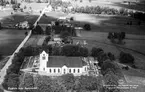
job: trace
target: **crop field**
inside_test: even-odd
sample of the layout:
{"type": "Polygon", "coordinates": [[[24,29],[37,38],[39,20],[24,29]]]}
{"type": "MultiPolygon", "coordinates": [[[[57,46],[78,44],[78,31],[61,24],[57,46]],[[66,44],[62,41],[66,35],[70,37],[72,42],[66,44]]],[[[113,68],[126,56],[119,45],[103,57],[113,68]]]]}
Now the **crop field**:
{"type": "Polygon", "coordinates": [[[31,46],[42,46],[43,43],[46,37],[47,36],[41,35],[32,35],[25,44],[24,47],[31,46]]]}

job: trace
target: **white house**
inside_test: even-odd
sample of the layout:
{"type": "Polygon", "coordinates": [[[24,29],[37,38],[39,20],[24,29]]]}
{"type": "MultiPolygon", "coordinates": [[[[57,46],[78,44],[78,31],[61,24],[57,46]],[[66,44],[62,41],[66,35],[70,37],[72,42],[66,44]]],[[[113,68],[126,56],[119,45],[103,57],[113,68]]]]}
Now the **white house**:
{"type": "Polygon", "coordinates": [[[38,65],[39,69],[38,67],[38,73],[42,75],[55,76],[60,76],[64,74],[71,73],[75,75],[73,76],[87,75],[88,73],[88,67],[86,62],[84,61],[83,60],[81,57],[73,57],[57,56],[49,56],[49,54],[48,54],[44,51],[40,54],[39,59],[39,65],[38,63],[39,67],[38,65]]]}

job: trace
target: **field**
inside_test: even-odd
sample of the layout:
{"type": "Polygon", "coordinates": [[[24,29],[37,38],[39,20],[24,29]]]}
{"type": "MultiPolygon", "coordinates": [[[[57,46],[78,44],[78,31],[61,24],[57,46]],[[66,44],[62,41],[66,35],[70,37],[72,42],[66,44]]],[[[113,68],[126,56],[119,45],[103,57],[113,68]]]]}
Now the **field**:
{"type": "Polygon", "coordinates": [[[25,33],[24,35],[25,31],[24,30],[20,30],[8,29],[3,29],[1,30],[0,31],[0,53],[4,55],[11,55],[19,45],[25,37],[25,33]]]}
{"type": "Polygon", "coordinates": [[[32,35],[25,44],[24,47],[31,46],[42,46],[43,43],[46,37],[47,36],[41,35],[32,35]]]}
{"type": "Polygon", "coordinates": [[[143,0],[92,0],[91,4],[88,0],[83,0],[83,1],[81,4],[79,0],[76,2],[71,2],[73,6],[77,7],[78,6],[95,6],[108,7],[117,9],[124,8],[132,10],[143,11],[145,12],[145,1],[143,0]],[[139,1],[136,3],[134,3],[130,5],[124,4],[123,1],[127,1],[134,2],[139,1]]]}

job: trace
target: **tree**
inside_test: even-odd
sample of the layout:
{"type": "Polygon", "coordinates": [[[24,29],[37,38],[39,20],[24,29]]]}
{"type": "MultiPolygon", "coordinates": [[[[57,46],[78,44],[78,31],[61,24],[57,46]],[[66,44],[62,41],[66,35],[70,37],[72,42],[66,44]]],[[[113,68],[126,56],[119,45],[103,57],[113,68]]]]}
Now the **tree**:
{"type": "Polygon", "coordinates": [[[84,47],[82,47],[78,45],[66,45],[64,46],[63,46],[61,50],[62,54],[62,55],[69,56],[81,56],[85,57],[88,56],[88,49],[84,47]]]}
{"type": "Polygon", "coordinates": [[[37,75],[35,78],[35,80],[38,90],[37,88],[37,92],[65,92],[64,87],[63,89],[62,85],[59,85],[57,80],[53,79],[49,78],[51,77],[45,76],[41,76],[37,75]]]}
{"type": "Polygon", "coordinates": [[[87,48],[85,47],[80,47],[80,56],[87,57],[89,54],[89,52],[87,48]]]}
{"type": "Polygon", "coordinates": [[[111,60],[107,60],[105,61],[104,61],[101,67],[101,71],[104,76],[106,74],[108,70],[111,70],[115,75],[119,76],[120,79],[123,75],[120,68],[119,67],[116,63],[109,61],[111,60]]]}
{"type": "Polygon", "coordinates": [[[66,89],[69,90],[73,90],[74,88],[75,78],[73,74],[65,74],[67,75],[62,75],[61,78],[62,80],[61,81],[64,86],[65,84],[66,89]]]}
{"type": "Polygon", "coordinates": [[[79,52],[79,46],[75,45],[66,45],[62,47],[62,55],[69,56],[78,56],[79,54],[78,50],[79,52]]]}
{"type": "Polygon", "coordinates": [[[117,76],[110,72],[111,73],[107,73],[104,77],[106,86],[107,85],[111,85],[109,86],[112,87],[111,89],[107,88],[108,91],[106,92],[119,92],[119,89],[115,88],[118,86],[118,80],[119,80],[118,76],[117,76]],[[114,88],[113,89],[113,87],[114,87],[114,88]]]}
{"type": "Polygon", "coordinates": [[[49,26],[47,26],[45,30],[45,32],[47,35],[51,35],[51,27],[49,26]]]}
{"type": "MultiPolygon", "coordinates": [[[[10,74],[9,74],[7,82],[8,87],[13,88],[18,88],[16,89],[15,90],[18,90],[19,84],[19,75],[17,74],[12,73],[10,74]]],[[[13,91],[14,91],[14,90],[13,90],[13,91]]]]}
{"type": "Polygon", "coordinates": [[[103,62],[109,59],[109,58],[106,53],[103,53],[97,57],[99,62],[98,65],[101,66],[102,66],[103,62]]]}
{"type": "Polygon", "coordinates": [[[52,55],[56,56],[60,56],[61,54],[61,48],[59,46],[56,46],[52,47],[52,55]]]}
{"type": "Polygon", "coordinates": [[[106,54],[108,55],[108,56],[111,61],[115,60],[115,56],[110,52],[106,54]]]}
{"type": "Polygon", "coordinates": [[[88,76],[82,76],[78,79],[78,83],[76,85],[75,89],[80,92],[83,92],[81,91],[85,90],[89,91],[99,89],[100,85],[101,85],[101,81],[96,77],[88,76]]]}
{"type": "Polygon", "coordinates": [[[33,34],[43,34],[43,30],[40,25],[37,24],[36,26],[32,31],[33,34]]]}
{"type": "Polygon", "coordinates": [[[89,24],[85,24],[83,28],[88,31],[92,30],[91,29],[91,25],[89,24]]]}
{"type": "Polygon", "coordinates": [[[120,54],[119,61],[122,63],[127,63],[134,64],[134,58],[130,53],[126,53],[122,52],[120,54]]]}
{"type": "Polygon", "coordinates": [[[2,29],[2,25],[0,21],[0,31],[2,29]]]}
{"type": "Polygon", "coordinates": [[[70,35],[70,33],[66,31],[62,32],[61,31],[60,38],[64,39],[69,37],[70,35]]]}
{"type": "Polygon", "coordinates": [[[102,52],[104,50],[100,48],[93,47],[91,51],[91,56],[96,57],[98,57],[99,56],[99,52],[102,52]]]}

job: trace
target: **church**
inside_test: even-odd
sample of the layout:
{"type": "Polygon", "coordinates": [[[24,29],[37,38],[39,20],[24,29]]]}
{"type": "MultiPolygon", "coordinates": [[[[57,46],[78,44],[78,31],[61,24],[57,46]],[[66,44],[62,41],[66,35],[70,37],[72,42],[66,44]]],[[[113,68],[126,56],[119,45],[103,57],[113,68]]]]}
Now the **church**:
{"type": "Polygon", "coordinates": [[[87,63],[82,59],[84,58],[78,57],[74,57],[58,56],[49,56],[49,54],[47,54],[44,50],[39,56],[37,59],[34,59],[33,63],[34,61],[33,65],[37,65],[37,70],[35,70],[39,72],[37,73],[41,75],[54,76],[61,76],[61,75],[70,73],[74,75],[75,76],[88,75],[88,67],[87,63]]]}

